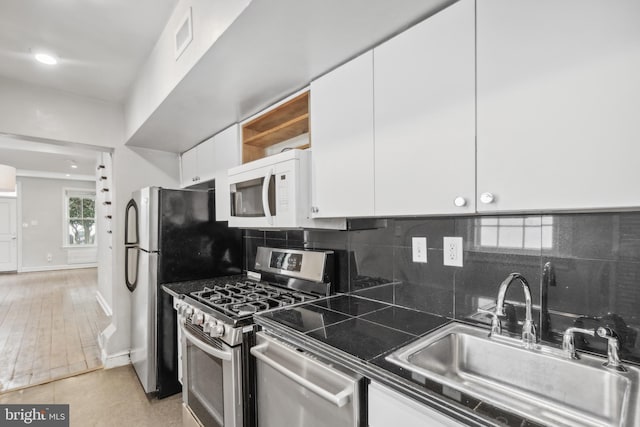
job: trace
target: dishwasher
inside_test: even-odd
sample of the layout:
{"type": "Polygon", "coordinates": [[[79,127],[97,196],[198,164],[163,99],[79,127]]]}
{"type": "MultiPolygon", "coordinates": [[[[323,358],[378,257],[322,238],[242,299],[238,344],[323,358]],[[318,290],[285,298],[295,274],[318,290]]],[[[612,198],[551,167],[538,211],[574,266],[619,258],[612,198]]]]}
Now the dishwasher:
{"type": "Polygon", "coordinates": [[[251,352],[256,359],[256,366],[258,427],[300,426],[311,427],[358,427],[365,421],[361,413],[364,407],[361,403],[362,391],[364,386],[362,377],[345,369],[330,364],[314,355],[267,334],[263,331],[257,334],[255,346],[251,348],[251,352]]]}

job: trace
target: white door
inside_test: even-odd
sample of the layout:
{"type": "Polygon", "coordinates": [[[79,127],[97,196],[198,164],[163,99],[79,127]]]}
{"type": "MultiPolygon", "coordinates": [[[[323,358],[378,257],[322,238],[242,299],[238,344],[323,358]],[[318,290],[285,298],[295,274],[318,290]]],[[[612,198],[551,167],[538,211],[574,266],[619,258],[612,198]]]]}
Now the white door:
{"type": "Polygon", "coordinates": [[[640,145],[637,140],[640,128],[640,2],[633,0],[606,2],[595,0],[537,1],[483,0],[477,2],[477,104],[477,183],[479,212],[601,209],[639,207],[640,199],[637,184],[640,180],[640,145]]]}
{"type": "Polygon", "coordinates": [[[462,214],[474,212],[475,186],[475,5],[473,1],[463,0],[452,5],[374,49],[375,192],[375,212],[377,216],[439,214],[462,214]]]}
{"type": "Polygon", "coordinates": [[[312,179],[312,198],[315,209],[314,218],[374,216],[374,134],[373,51],[366,53],[312,82],[310,103],[311,113],[313,178],[312,179]]]}
{"type": "Polygon", "coordinates": [[[17,271],[17,227],[16,198],[0,198],[0,272],[13,271],[17,271]]]}
{"type": "Polygon", "coordinates": [[[198,146],[190,150],[183,153],[181,157],[181,186],[184,188],[193,185],[197,183],[198,167],[197,161],[198,157],[198,152],[197,154],[198,146]]]}

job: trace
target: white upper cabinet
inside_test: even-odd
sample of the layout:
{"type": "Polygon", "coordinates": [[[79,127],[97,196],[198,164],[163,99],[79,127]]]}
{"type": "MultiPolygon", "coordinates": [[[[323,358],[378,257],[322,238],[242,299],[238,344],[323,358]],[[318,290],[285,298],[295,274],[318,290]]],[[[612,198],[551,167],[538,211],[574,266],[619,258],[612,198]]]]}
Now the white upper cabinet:
{"type": "Polygon", "coordinates": [[[373,84],[373,52],[369,51],[316,80],[311,83],[310,112],[311,119],[313,176],[312,181],[312,202],[313,218],[342,217],[358,217],[374,215],[374,165],[373,84]]]}
{"type": "Polygon", "coordinates": [[[197,151],[198,147],[195,147],[187,151],[182,154],[180,159],[181,165],[181,187],[187,187],[193,185],[197,183],[198,169],[198,156],[197,151]]]}
{"type": "Polygon", "coordinates": [[[181,159],[181,183],[182,187],[186,187],[215,179],[219,172],[226,172],[230,168],[240,164],[240,145],[239,140],[238,125],[235,124],[182,154],[181,159]]]}
{"type": "Polygon", "coordinates": [[[226,172],[230,168],[234,167],[241,164],[240,157],[240,151],[241,151],[239,135],[239,126],[234,124],[214,136],[213,141],[214,139],[212,158],[209,169],[212,170],[212,175],[216,175],[218,172],[222,171],[226,172]]]}
{"type": "Polygon", "coordinates": [[[197,153],[197,182],[205,182],[213,179],[216,171],[216,165],[217,161],[215,155],[216,151],[215,147],[217,143],[217,138],[214,136],[203,142],[196,147],[197,153]]]}
{"type": "Polygon", "coordinates": [[[478,106],[477,155],[477,180],[478,198],[483,197],[488,203],[477,202],[479,212],[534,210],[568,210],[640,207],[640,192],[633,188],[640,179],[640,2],[633,0],[604,1],[598,0],[543,0],[520,2],[509,0],[481,0],[477,7],[478,106]]]}
{"type": "MultiPolygon", "coordinates": [[[[462,0],[374,49],[375,192],[375,214],[379,216],[438,214],[464,214],[475,212],[475,1],[462,0]]],[[[350,193],[358,192],[360,188],[351,188],[350,193]]]]}

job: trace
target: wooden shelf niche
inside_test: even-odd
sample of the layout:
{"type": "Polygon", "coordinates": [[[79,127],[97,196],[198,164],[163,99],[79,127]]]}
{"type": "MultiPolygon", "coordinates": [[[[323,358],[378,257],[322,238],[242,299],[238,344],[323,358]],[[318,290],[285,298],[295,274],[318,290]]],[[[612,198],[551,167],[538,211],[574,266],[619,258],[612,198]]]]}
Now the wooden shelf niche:
{"type": "MultiPolygon", "coordinates": [[[[256,118],[242,125],[242,161],[245,163],[262,158],[274,153],[269,151],[270,147],[309,133],[309,91],[306,91],[256,118]]],[[[286,147],[304,149],[310,147],[309,138],[296,139],[291,145],[281,144],[286,147]]]]}

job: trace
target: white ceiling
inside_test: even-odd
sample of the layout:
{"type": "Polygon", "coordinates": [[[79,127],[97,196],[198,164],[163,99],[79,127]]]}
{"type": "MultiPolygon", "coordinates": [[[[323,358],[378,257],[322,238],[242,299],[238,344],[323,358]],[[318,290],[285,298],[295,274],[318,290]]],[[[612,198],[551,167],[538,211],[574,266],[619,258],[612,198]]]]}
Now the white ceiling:
{"type": "Polygon", "coordinates": [[[95,176],[98,152],[89,147],[86,148],[80,144],[73,144],[61,145],[45,142],[38,142],[25,140],[10,136],[0,135],[0,163],[12,166],[20,171],[29,173],[36,172],[52,175],[74,175],[95,176]],[[72,163],[77,165],[77,168],[71,168],[72,163]]]}
{"type": "Polygon", "coordinates": [[[151,51],[178,0],[1,0],[0,5],[0,75],[10,78],[86,96],[119,103],[123,102],[137,72],[151,51]],[[34,61],[30,52],[37,49],[49,50],[59,58],[59,64],[54,67],[42,65],[34,61]]]}
{"type": "Polygon", "coordinates": [[[127,145],[145,147],[174,152],[183,152],[235,122],[245,119],[295,91],[304,87],[312,80],[453,3],[456,0],[253,0],[231,26],[221,36],[143,124],[127,141],[127,145]]]}
{"type": "MultiPolygon", "coordinates": [[[[0,0],[0,76],[110,102],[123,103],[139,69],[149,55],[178,0],[0,0]],[[32,51],[43,50],[53,53],[60,63],[53,67],[38,63],[33,59],[32,51]]],[[[76,145],[56,145],[44,141],[34,142],[0,135],[0,163],[11,165],[20,170],[42,172],[52,174],[95,175],[96,152],[76,145]],[[71,159],[79,166],[76,170],[69,167],[71,159]]]]}

